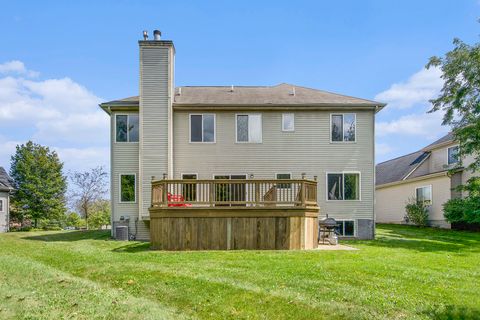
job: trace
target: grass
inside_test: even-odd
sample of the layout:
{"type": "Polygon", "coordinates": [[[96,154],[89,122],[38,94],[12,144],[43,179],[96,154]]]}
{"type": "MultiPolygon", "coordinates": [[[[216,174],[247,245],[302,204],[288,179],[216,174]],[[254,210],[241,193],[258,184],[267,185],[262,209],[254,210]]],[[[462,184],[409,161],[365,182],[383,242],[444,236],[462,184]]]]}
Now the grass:
{"type": "Polygon", "coordinates": [[[474,233],[388,225],[380,225],[377,229],[377,240],[343,242],[361,250],[355,251],[307,251],[167,252],[149,251],[147,243],[110,241],[108,232],[96,231],[8,233],[0,235],[0,319],[182,319],[186,318],[297,319],[478,319],[480,314],[480,233],[474,233]]]}

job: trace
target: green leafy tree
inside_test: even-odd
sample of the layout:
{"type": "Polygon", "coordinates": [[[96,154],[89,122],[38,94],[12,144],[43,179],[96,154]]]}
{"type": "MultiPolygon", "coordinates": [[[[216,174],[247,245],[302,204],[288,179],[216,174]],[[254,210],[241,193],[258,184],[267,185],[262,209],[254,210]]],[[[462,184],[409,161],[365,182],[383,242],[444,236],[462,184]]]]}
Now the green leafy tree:
{"type": "Polygon", "coordinates": [[[97,167],[84,172],[74,172],[70,177],[73,191],[71,193],[71,197],[74,204],[85,219],[87,230],[89,226],[89,215],[92,209],[92,206],[106,194],[107,190],[107,174],[103,167],[97,167]]]}
{"type": "Polygon", "coordinates": [[[68,214],[65,220],[65,225],[69,227],[72,227],[79,228],[85,225],[85,221],[75,212],[72,212],[68,214]]]}
{"type": "MultiPolygon", "coordinates": [[[[432,57],[427,65],[427,68],[434,67],[441,68],[444,84],[438,97],[430,101],[432,105],[430,112],[444,111],[443,124],[451,126],[455,137],[459,144],[459,154],[460,166],[463,158],[467,156],[473,156],[473,162],[466,168],[473,172],[480,170],[480,42],[470,46],[459,39],[453,39],[454,49],[446,53],[444,57],[432,57]]],[[[478,188],[480,178],[477,177],[469,180],[465,190],[478,188]]],[[[480,189],[476,189],[477,193],[480,189]]]]}
{"type": "Polygon", "coordinates": [[[89,225],[91,228],[100,229],[101,227],[110,225],[110,203],[108,200],[100,199],[95,202],[92,206],[90,215],[89,220],[89,225]]]}
{"type": "Polygon", "coordinates": [[[25,144],[17,145],[16,152],[11,158],[11,166],[10,175],[14,179],[15,191],[12,198],[12,202],[19,216],[23,219],[34,220],[34,227],[38,227],[38,220],[61,220],[66,211],[65,195],[67,188],[66,179],[63,174],[63,164],[60,160],[56,152],[51,150],[47,147],[29,141],[25,144]]]}

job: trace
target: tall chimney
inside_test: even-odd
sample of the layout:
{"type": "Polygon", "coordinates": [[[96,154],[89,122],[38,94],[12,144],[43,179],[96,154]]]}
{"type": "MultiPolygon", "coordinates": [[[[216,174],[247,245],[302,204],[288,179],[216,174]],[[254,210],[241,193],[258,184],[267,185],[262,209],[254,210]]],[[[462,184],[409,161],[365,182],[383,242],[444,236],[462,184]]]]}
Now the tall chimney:
{"type": "Polygon", "coordinates": [[[174,95],[174,60],[175,50],[172,40],[160,40],[160,31],[154,30],[154,40],[139,40],[140,57],[139,110],[140,131],[139,152],[139,177],[138,181],[139,191],[139,208],[140,218],[149,216],[148,209],[151,203],[151,176],[159,177],[166,172],[168,177],[172,178],[172,157],[173,152],[172,141],[172,99],[174,95]]]}

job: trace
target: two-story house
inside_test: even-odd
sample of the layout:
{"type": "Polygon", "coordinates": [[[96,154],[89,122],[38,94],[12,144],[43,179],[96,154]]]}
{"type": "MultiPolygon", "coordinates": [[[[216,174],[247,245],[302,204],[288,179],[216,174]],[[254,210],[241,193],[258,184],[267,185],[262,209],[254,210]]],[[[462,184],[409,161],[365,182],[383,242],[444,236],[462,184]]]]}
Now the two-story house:
{"type": "Polygon", "coordinates": [[[315,197],[310,200],[318,202],[320,216],[328,215],[340,221],[338,231],[342,236],[369,239],[374,238],[374,131],[375,115],[386,104],[284,83],[272,86],[190,86],[174,87],[174,69],[175,49],[171,40],[160,40],[159,32],[155,31],[155,40],[139,40],[140,56],[140,92],[139,96],[102,103],[101,107],[111,118],[111,190],[112,226],[125,225],[137,239],[148,240],[154,231],[150,230],[152,201],[152,180],[170,180],[183,186],[162,191],[165,196],[160,201],[173,210],[176,206],[174,201],[181,202],[182,210],[193,210],[196,205],[214,208],[248,209],[255,206],[269,208],[276,204],[280,209],[289,203],[294,207],[308,204],[307,189],[302,183],[302,178],[315,184],[315,197]]]}
{"type": "Polygon", "coordinates": [[[10,195],[13,190],[13,182],[3,167],[0,167],[0,233],[9,231],[9,215],[10,199],[10,195]]]}
{"type": "MultiPolygon", "coordinates": [[[[430,225],[439,227],[450,228],[450,224],[445,219],[443,213],[443,205],[448,199],[462,197],[461,193],[456,190],[457,186],[466,182],[472,175],[471,171],[459,167],[453,175],[448,172],[452,169],[458,167],[458,145],[451,132],[421,150],[376,165],[376,200],[375,209],[377,222],[384,223],[404,223],[406,214],[405,206],[411,200],[424,202],[429,208],[429,221],[430,225]]],[[[468,157],[462,161],[463,166],[468,166],[473,160],[468,157]]]]}

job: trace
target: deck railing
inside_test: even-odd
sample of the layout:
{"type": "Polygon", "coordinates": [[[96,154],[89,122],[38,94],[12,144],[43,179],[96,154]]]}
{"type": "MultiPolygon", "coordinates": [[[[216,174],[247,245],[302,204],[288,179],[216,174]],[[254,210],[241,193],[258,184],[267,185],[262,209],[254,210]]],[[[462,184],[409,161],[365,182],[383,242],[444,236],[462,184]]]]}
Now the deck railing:
{"type": "Polygon", "coordinates": [[[162,180],[152,180],[152,207],[234,207],[238,206],[253,207],[302,207],[317,206],[317,182],[312,180],[302,179],[298,180],[288,179],[277,179],[273,180],[257,179],[243,180],[245,179],[227,179],[196,180],[192,179],[172,180],[164,179],[162,180]]]}

